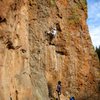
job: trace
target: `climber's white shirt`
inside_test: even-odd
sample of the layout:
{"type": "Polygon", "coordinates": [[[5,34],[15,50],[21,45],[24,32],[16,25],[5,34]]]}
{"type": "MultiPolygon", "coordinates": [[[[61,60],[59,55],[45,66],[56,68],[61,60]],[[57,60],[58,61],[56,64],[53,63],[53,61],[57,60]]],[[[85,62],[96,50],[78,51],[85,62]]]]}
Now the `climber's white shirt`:
{"type": "Polygon", "coordinates": [[[57,29],[55,28],[53,28],[51,32],[52,35],[53,33],[54,37],[57,33],[57,29]]]}

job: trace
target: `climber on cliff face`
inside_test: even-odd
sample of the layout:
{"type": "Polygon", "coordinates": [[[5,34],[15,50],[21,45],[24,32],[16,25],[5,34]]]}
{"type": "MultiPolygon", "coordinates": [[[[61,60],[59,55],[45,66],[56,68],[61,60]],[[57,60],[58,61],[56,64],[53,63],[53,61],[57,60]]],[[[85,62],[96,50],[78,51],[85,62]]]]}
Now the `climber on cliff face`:
{"type": "MultiPolygon", "coordinates": [[[[58,95],[58,98],[60,98],[60,95],[61,95],[61,81],[58,81],[57,88],[56,90],[58,95]]],[[[59,100],[60,100],[60,99],[59,100]]]]}
{"type": "Polygon", "coordinates": [[[51,41],[53,40],[53,37],[54,39],[57,33],[57,28],[55,27],[51,28],[50,31],[46,32],[45,32],[49,38],[49,42],[51,45],[51,41]]]}

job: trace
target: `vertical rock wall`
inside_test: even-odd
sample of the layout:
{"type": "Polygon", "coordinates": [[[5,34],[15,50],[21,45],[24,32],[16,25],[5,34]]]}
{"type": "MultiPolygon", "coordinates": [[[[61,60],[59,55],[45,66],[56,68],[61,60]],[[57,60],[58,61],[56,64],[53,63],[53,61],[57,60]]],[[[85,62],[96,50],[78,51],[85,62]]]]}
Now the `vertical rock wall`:
{"type": "Polygon", "coordinates": [[[64,100],[69,96],[74,96],[78,100],[95,100],[93,99],[99,100],[98,97],[99,93],[98,88],[98,83],[100,79],[99,76],[99,62],[96,54],[92,45],[88,30],[86,23],[87,15],[87,7],[86,0],[1,0],[0,3],[0,61],[0,100],[49,100],[49,96],[56,97],[56,85],[58,80],[62,80],[62,93],[61,98],[64,100]]]}
{"type": "Polygon", "coordinates": [[[39,65],[37,70],[36,66],[35,68],[31,69],[31,66],[34,66],[35,62],[36,64],[38,60],[36,60],[33,58],[32,52],[30,52],[33,47],[30,46],[34,46],[30,44],[35,41],[34,40],[34,38],[31,42],[31,32],[29,29],[29,14],[28,10],[30,10],[28,7],[28,1],[26,0],[4,0],[0,1],[0,46],[1,44],[0,49],[0,100],[47,100],[48,97],[46,96],[48,95],[46,85],[45,77],[43,72],[38,72],[38,70],[40,67],[39,65]]]}

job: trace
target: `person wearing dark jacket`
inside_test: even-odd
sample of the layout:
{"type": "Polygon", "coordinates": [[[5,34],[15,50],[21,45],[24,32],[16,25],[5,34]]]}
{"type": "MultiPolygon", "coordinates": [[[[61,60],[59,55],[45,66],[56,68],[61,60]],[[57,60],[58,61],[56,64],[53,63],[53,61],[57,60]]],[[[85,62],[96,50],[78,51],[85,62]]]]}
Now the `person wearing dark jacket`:
{"type": "Polygon", "coordinates": [[[61,81],[58,81],[57,87],[56,92],[57,90],[58,95],[61,95],[61,81]]]}

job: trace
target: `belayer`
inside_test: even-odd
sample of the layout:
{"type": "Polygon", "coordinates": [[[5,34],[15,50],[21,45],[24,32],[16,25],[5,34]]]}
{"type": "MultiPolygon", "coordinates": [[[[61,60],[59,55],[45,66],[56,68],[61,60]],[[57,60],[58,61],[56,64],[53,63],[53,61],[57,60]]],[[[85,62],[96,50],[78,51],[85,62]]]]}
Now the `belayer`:
{"type": "Polygon", "coordinates": [[[58,81],[57,88],[56,89],[58,96],[61,95],[61,81],[58,81]]]}

